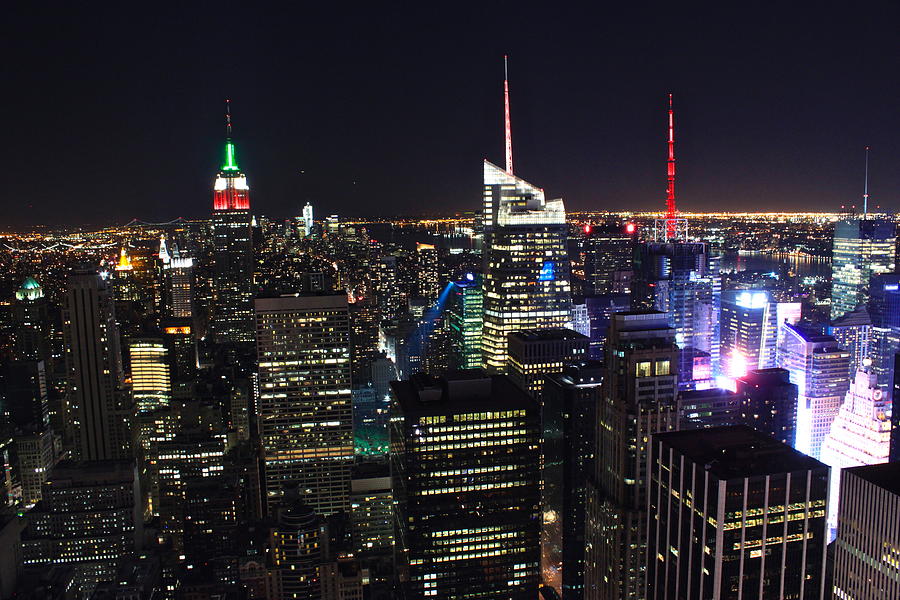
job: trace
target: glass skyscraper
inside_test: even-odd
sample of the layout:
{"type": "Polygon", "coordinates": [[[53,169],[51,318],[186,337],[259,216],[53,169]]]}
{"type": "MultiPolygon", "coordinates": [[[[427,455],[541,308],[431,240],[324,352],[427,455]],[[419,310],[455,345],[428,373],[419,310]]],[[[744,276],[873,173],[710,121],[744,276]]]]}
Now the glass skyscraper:
{"type": "Polygon", "coordinates": [[[450,333],[450,341],[453,355],[451,361],[453,367],[459,369],[469,369],[480,368],[482,360],[481,345],[481,339],[483,324],[483,298],[481,284],[481,275],[467,274],[464,278],[452,284],[448,303],[447,318],[447,323],[450,333]]]}
{"type": "Polygon", "coordinates": [[[822,442],[829,431],[849,388],[848,369],[851,354],[839,347],[834,337],[807,331],[798,326],[783,324],[784,334],[782,343],[778,350],[778,366],[789,371],[790,381],[798,386],[798,408],[797,412],[796,449],[818,459],[822,442]]]}
{"type": "Polygon", "coordinates": [[[484,285],[484,319],[482,345],[484,367],[491,372],[505,372],[507,365],[507,334],[520,330],[565,327],[571,317],[570,266],[567,253],[567,228],[564,204],[561,199],[546,201],[543,191],[485,161],[485,194],[484,217],[485,228],[484,285]]]}
{"type": "Polygon", "coordinates": [[[875,374],[879,388],[890,398],[892,392],[894,357],[900,350],[900,274],[889,273],[873,276],[870,281],[870,296],[868,306],[868,312],[871,319],[871,336],[869,346],[869,357],[871,361],[871,370],[875,374]]]}
{"type": "Polygon", "coordinates": [[[872,218],[848,218],[836,222],[833,244],[832,265],[832,277],[831,316],[833,320],[855,309],[868,300],[870,278],[874,275],[893,271],[895,264],[896,229],[894,223],[886,219],[872,218]]]}

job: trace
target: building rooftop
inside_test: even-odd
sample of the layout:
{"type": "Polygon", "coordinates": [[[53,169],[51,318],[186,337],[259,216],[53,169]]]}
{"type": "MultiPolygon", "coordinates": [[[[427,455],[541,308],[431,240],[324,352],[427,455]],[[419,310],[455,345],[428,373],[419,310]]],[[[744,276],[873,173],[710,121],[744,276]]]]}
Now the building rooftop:
{"type": "Polygon", "coordinates": [[[705,468],[720,480],[770,475],[814,469],[829,469],[826,465],[765,434],[744,426],[730,426],[706,429],[663,433],[654,436],[654,440],[665,444],[705,468]]]}
{"type": "Polygon", "coordinates": [[[518,331],[509,334],[509,338],[517,338],[527,342],[549,341],[556,340],[563,340],[588,339],[587,336],[568,328],[549,328],[547,329],[534,329],[518,331]]]}
{"type": "Polygon", "coordinates": [[[480,370],[455,371],[439,378],[422,373],[411,376],[410,380],[391,382],[391,387],[395,398],[405,416],[422,416],[456,414],[470,412],[474,410],[485,410],[538,409],[536,401],[506,376],[500,375],[489,376],[480,370]]]}
{"type": "Polygon", "coordinates": [[[900,495],[900,462],[887,463],[872,465],[853,467],[844,469],[845,472],[852,474],[865,480],[872,484],[881,488],[895,495],[900,495]]]}

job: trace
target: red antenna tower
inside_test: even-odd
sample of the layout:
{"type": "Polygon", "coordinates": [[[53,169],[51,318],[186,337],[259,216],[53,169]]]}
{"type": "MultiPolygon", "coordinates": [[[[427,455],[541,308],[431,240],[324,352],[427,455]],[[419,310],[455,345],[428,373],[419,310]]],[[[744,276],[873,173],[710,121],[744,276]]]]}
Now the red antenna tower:
{"type": "Polygon", "coordinates": [[[671,238],[675,236],[676,230],[676,222],[677,212],[675,194],[675,167],[674,144],[674,123],[672,94],[670,92],[669,97],[668,124],[668,134],[667,185],[666,210],[666,239],[671,238]]]}
{"type": "Polygon", "coordinates": [[[504,55],[504,86],[505,108],[505,143],[506,165],[506,170],[508,174],[513,175],[513,164],[512,153],[511,130],[510,111],[509,96],[507,56],[508,55],[504,55]]]}

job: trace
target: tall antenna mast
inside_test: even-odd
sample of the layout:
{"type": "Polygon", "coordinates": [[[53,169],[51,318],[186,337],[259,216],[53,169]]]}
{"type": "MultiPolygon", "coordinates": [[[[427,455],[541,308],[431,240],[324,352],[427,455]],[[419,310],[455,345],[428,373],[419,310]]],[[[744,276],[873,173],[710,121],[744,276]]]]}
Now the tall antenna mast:
{"type": "Polygon", "coordinates": [[[868,172],[869,152],[869,148],[870,147],[866,146],[865,151],[865,169],[864,190],[864,194],[863,198],[864,202],[864,218],[868,217],[867,216],[868,192],[868,172]]]}
{"type": "Polygon", "coordinates": [[[504,55],[504,88],[505,110],[505,143],[506,165],[506,170],[508,174],[513,175],[513,164],[512,153],[511,130],[510,109],[509,98],[508,73],[507,55],[504,55]]]}
{"type": "Polygon", "coordinates": [[[674,138],[674,124],[673,101],[672,95],[670,92],[669,97],[668,124],[668,139],[667,180],[666,215],[666,239],[674,237],[675,233],[676,225],[675,221],[677,213],[675,193],[675,171],[674,138]]]}
{"type": "Polygon", "coordinates": [[[226,99],[226,137],[231,140],[232,134],[232,127],[230,109],[230,99],[226,99]]]}

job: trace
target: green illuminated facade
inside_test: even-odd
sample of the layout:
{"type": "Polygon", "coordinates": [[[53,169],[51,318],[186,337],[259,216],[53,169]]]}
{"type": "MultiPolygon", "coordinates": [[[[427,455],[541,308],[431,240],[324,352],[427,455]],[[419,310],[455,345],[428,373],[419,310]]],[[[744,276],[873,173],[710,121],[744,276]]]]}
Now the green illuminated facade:
{"type": "Polygon", "coordinates": [[[481,284],[481,277],[477,275],[472,275],[452,284],[447,317],[447,324],[449,329],[453,354],[453,367],[460,369],[473,369],[480,368],[482,359],[481,339],[483,323],[483,298],[481,284]]]}

